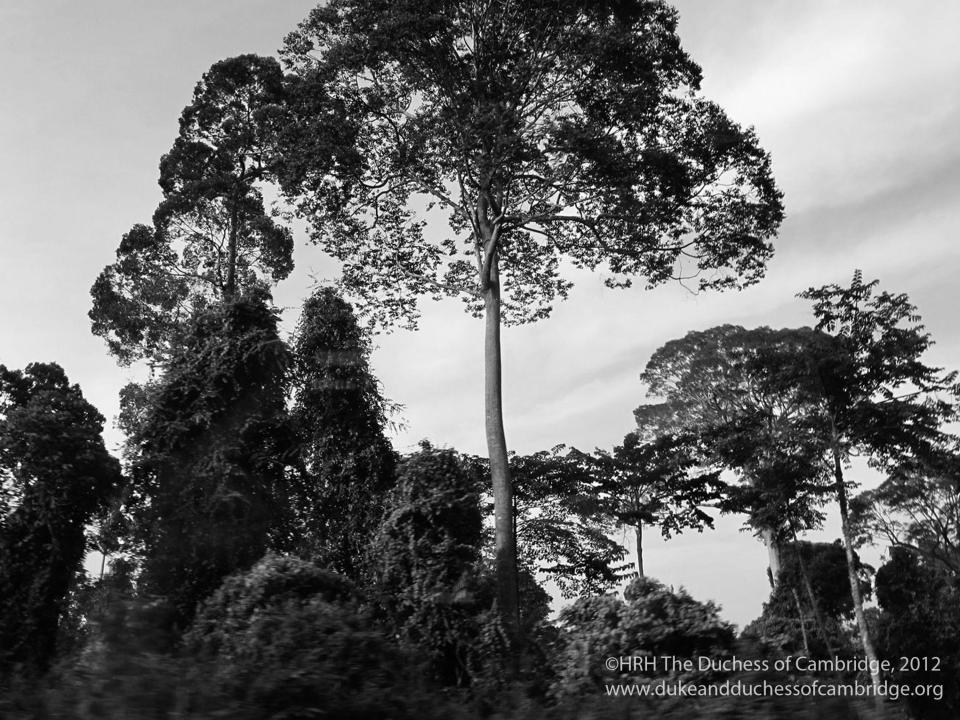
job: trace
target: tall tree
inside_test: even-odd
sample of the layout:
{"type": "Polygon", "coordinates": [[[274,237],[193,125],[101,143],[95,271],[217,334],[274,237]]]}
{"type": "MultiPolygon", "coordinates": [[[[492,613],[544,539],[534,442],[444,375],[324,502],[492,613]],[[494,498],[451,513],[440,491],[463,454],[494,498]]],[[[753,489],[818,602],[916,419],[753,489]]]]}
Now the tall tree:
{"type": "Polygon", "coordinates": [[[102,438],[103,416],[84,399],[79,387],[70,384],[61,366],[34,362],[21,372],[0,365],[0,673],[16,663],[31,671],[44,670],[54,656],[59,625],[67,609],[68,593],[77,574],[82,572],[82,562],[86,552],[86,526],[107,507],[122,483],[119,462],[106,451],[102,438]]]}
{"type": "MultiPolygon", "coordinates": [[[[854,538],[849,515],[848,486],[843,469],[852,452],[868,455],[876,466],[890,466],[926,456],[947,440],[940,426],[953,418],[956,374],[924,364],[920,358],[932,343],[907,295],[875,291],[879,281],[864,282],[858,269],[848,288],[832,284],[804,291],[799,296],[812,301],[818,329],[832,335],[832,343],[811,358],[820,392],[820,420],[828,441],[828,453],[839,509],[855,616],[866,656],[875,661],[876,654],[866,621],[854,557],[854,538]]],[[[881,682],[878,670],[871,674],[875,686],[881,682]]]]}
{"type": "Polygon", "coordinates": [[[292,347],[295,400],[290,417],[299,439],[303,470],[292,493],[297,516],[294,531],[297,540],[292,547],[357,580],[370,543],[382,516],[384,495],[394,483],[396,455],[384,434],[387,407],[369,367],[369,343],[350,306],[328,287],[316,291],[305,303],[292,347]]]}
{"type": "Polygon", "coordinates": [[[780,567],[779,545],[801,531],[818,525],[823,518],[818,509],[828,488],[822,463],[822,432],[810,418],[811,392],[805,353],[818,334],[804,328],[775,330],[765,327],[749,330],[736,326],[725,325],[689,334],[667,343],[655,352],[642,374],[651,394],[664,399],[660,405],[641,405],[635,413],[640,428],[652,425],[666,432],[690,433],[695,437],[703,461],[732,469],[745,481],[742,489],[730,488],[724,502],[725,509],[747,512],[751,523],[769,549],[771,583],[775,584],[780,567]]]}
{"type": "Polygon", "coordinates": [[[758,280],[772,251],[769,241],[782,219],[781,197],[771,177],[769,160],[751,131],[741,129],[717,106],[697,95],[701,71],[679,46],[676,11],[660,1],[638,0],[614,3],[579,0],[390,0],[332,0],[315,9],[286,42],[282,59],[313,93],[345,112],[363,163],[354,177],[330,178],[298,159],[282,181],[311,222],[314,239],[343,264],[342,286],[376,322],[416,321],[419,297],[460,297],[473,314],[484,317],[485,427],[494,488],[499,610],[509,630],[518,624],[516,561],[512,514],[513,496],[501,401],[501,324],[530,322],[548,315],[555,300],[565,298],[572,284],[561,272],[561,266],[608,271],[607,284],[626,287],[637,275],[653,286],[675,277],[699,278],[699,288],[734,287],[758,280]],[[424,233],[428,219],[445,210],[450,233],[424,233]]]}
{"type": "Polygon", "coordinates": [[[288,352],[277,334],[277,319],[261,293],[255,291],[196,314],[187,331],[185,346],[175,352],[162,379],[147,391],[140,420],[128,441],[131,487],[127,503],[144,561],[138,587],[145,592],[166,597],[175,608],[178,622],[184,623],[191,618],[197,603],[215,589],[229,573],[248,568],[265,553],[277,528],[284,527],[284,508],[278,501],[287,497],[287,476],[296,446],[286,416],[288,352]]]}
{"type": "Polygon", "coordinates": [[[170,151],[161,159],[159,183],[164,197],[154,215],[152,226],[137,224],[121,239],[116,262],[104,268],[91,290],[93,332],[105,338],[112,353],[123,363],[142,357],[162,360],[179,341],[193,311],[231,296],[254,285],[267,286],[288,276],[292,269],[292,235],[288,229],[276,223],[265,208],[261,186],[275,176],[277,135],[285,112],[283,74],[276,60],[245,54],[214,64],[194,89],[193,100],[182,112],[179,133],[170,151]]]}

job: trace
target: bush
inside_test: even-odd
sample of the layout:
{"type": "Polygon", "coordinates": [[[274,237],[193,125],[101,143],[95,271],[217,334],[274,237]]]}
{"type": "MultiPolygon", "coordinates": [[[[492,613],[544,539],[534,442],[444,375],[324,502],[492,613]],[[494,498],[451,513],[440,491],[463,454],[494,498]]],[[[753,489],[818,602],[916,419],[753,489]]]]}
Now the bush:
{"type": "Polygon", "coordinates": [[[414,699],[420,691],[411,659],[389,639],[373,618],[370,609],[362,606],[352,585],[342,577],[295,558],[268,555],[246,573],[233,576],[201,607],[193,626],[185,637],[185,648],[201,663],[208,662],[216,669],[210,680],[236,711],[233,717],[308,718],[318,717],[347,718],[417,717],[414,699]]]}
{"type": "Polygon", "coordinates": [[[649,655],[659,658],[664,655],[688,659],[704,656],[716,658],[731,654],[734,642],[733,627],[719,618],[719,608],[711,602],[702,603],[692,598],[682,588],[675,591],[652,579],[641,577],[631,582],[624,592],[625,602],[612,595],[581,598],[560,613],[560,622],[564,631],[564,649],[558,663],[558,678],[552,691],[556,697],[596,692],[606,683],[669,679],[706,679],[710,673],[679,673],[658,662],[655,668],[611,670],[605,665],[606,658],[649,655]]]}
{"type": "Polygon", "coordinates": [[[497,629],[479,616],[490,607],[486,585],[478,572],[482,539],[482,518],[480,508],[480,479],[474,469],[452,450],[437,450],[424,442],[421,451],[405,459],[400,467],[397,485],[387,498],[385,516],[379,528],[372,555],[378,600],[394,633],[424,656],[432,678],[446,685],[469,685],[475,669],[471,652],[484,637],[496,646],[497,629]]]}
{"type": "Polygon", "coordinates": [[[893,547],[889,561],[878,570],[876,580],[878,601],[882,609],[879,617],[877,638],[878,654],[887,659],[898,669],[891,681],[908,685],[940,684],[944,686],[943,698],[939,701],[929,697],[910,697],[905,700],[914,716],[926,720],[944,720],[960,716],[960,586],[956,577],[932,563],[923,561],[906,549],[893,547]],[[900,658],[918,658],[921,664],[913,671],[900,672],[900,658]],[[922,662],[939,664],[934,672],[930,663],[925,668],[922,662]]]}

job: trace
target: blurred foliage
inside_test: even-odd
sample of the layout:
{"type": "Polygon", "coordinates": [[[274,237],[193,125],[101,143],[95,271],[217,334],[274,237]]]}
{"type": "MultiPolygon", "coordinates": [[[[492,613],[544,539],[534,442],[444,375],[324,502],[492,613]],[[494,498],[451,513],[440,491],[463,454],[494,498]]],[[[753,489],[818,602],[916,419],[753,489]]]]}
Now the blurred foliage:
{"type": "Polygon", "coordinates": [[[609,669],[604,663],[609,657],[655,656],[665,655],[689,659],[704,655],[718,659],[730,655],[734,644],[734,628],[720,619],[718,607],[711,602],[698,602],[682,589],[673,590],[648,577],[638,577],[626,587],[623,601],[612,595],[582,597],[560,612],[559,623],[564,632],[564,651],[557,661],[559,676],[553,691],[558,697],[598,692],[605,683],[616,682],[629,683],[657,679],[705,680],[712,676],[707,672],[685,673],[667,668],[659,661],[653,669],[609,669]]]}
{"type": "Polygon", "coordinates": [[[229,578],[203,606],[185,640],[185,647],[200,661],[210,661],[215,670],[210,682],[252,717],[370,717],[416,717],[403,694],[394,691],[405,686],[412,695],[419,684],[415,670],[418,663],[400,649],[373,617],[370,608],[363,606],[349,580],[297,558],[269,555],[248,571],[229,578]]]}

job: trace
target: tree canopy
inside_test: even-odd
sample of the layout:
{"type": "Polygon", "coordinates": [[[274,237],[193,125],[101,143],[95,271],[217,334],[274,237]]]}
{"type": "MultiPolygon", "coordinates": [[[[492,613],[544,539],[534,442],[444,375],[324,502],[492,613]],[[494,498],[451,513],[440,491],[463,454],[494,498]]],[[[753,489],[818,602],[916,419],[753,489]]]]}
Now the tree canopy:
{"type": "Polygon", "coordinates": [[[290,421],[298,439],[301,470],[291,488],[296,517],[291,546],[354,578],[363,569],[363,559],[382,516],[384,495],[395,482],[396,455],[385,435],[387,405],[368,365],[369,341],[359,326],[351,307],[330,288],[321,288],[306,300],[292,345],[294,401],[290,421]]]}
{"type": "Polygon", "coordinates": [[[378,321],[413,320],[419,295],[462,297],[477,314],[483,309],[483,292],[498,273],[506,322],[524,322],[546,316],[554,299],[565,297],[571,285],[560,270],[567,264],[588,269],[606,268],[610,285],[628,285],[636,275],[655,285],[677,275],[699,275],[699,287],[723,287],[753,282],[761,276],[783,210],[768,162],[752,131],[740,129],[720,108],[697,95],[701,71],[679,46],[675,11],[661,2],[592,3],[579,0],[516,3],[506,0],[479,2],[336,0],[315,9],[287,39],[282,58],[295,75],[313,81],[307,90],[326,93],[356,131],[356,146],[364,161],[356,176],[319,180],[302,168],[283,177],[312,223],[315,240],[343,263],[343,284],[378,321]],[[450,227],[446,235],[424,231],[431,206],[447,212],[450,227]]]}
{"type": "Polygon", "coordinates": [[[828,487],[823,457],[826,440],[813,409],[816,384],[809,371],[811,351],[830,341],[828,337],[807,328],[775,330],[765,327],[750,330],[737,326],[726,325],[693,332],[665,344],[653,354],[642,375],[650,394],[664,399],[662,404],[640,406],[635,413],[638,425],[665,432],[693,433],[703,462],[734,470],[745,482],[743,487],[728,489],[723,508],[748,513],[752,527],[762,534],[771,552],[771,571],[775,582],[779,564],[776,545],[803,530],[818,526],[823,517],[819,509],[828,487]]]}
{"type": "Polygon", "coordinates": [[[184,109],[180,119],[180,131],[170,151],[161,158],[159,183],[164,195],[150,225],[138,224],[122,237],[115,262],[104,269],[92,287],[93,307],[89,313],[94,333],[106,338],[110,351],[124,364],[139,358],[164,359],[181,338],[193,312],[253,286],[265,287],[288,276],[292,269],[293,238],[288,228],[276,223],[265,208],[261,185],[272,178],[277,161],[276,138],[285,112],[283,74],[276,60],[245,55],[215,63],[194,89],[193,102],[184,109]]]}

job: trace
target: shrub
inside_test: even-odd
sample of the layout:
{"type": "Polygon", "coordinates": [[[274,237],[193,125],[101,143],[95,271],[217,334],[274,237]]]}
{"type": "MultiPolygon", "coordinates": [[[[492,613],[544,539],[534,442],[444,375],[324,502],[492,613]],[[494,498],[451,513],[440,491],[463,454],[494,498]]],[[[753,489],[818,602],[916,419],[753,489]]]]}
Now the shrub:
{"type": "Polygon", "coordinates": [[[649,655],[693,659],[699,656],[720,657],[730,654],[734,641],[733,627],[719,618],[719,608],[711,602],[702,603],[694,599],[682,589],[675,591],[654,580],[642,577],[633,580],[624,591],[625,602],[612,595],[581,598],[560,613],[560,623],[564,631],[564,649],[558,661],[558,678],[552,690],[555,696],[597,692],[605,683],[667,679],[705,679],[709,674],[676,672],[658,661],[654,669],[629,668],[610,670],[604,663],[609,658],[649,655]]]}
{"type": "Polygon", "coordinates": [[[397,485],[387,498],[386,511],[374,544],[372,559],[379,603],[385,612],[393,632],[425,657],[432,677],[445,685],[468,685],[473,671],[471,653],[483,635],[496,645],[497,630],[479,616],[490,607],[486,584],[478,571],[482,538],[482,520],[480,508],[480,480],[475,470],[453,450],[437,450],[424,442],[421,451],[405,459],[400,467],[397,485]]]}
{"type": "Polygon", "coordinates": [[[201,663],[209,662],[216,669],[210,680],[238,713],[237,717],[305,718],[320,717],[349,718],[414,717],[414,703],[409,699],[420,691],[410,658],[390,640],[360,601],[354,587],[345,579],[297,558],[269,555],[247,572],[230,577],[199,610],[195,623],[185,637],[185,648],[201,663]]]}

